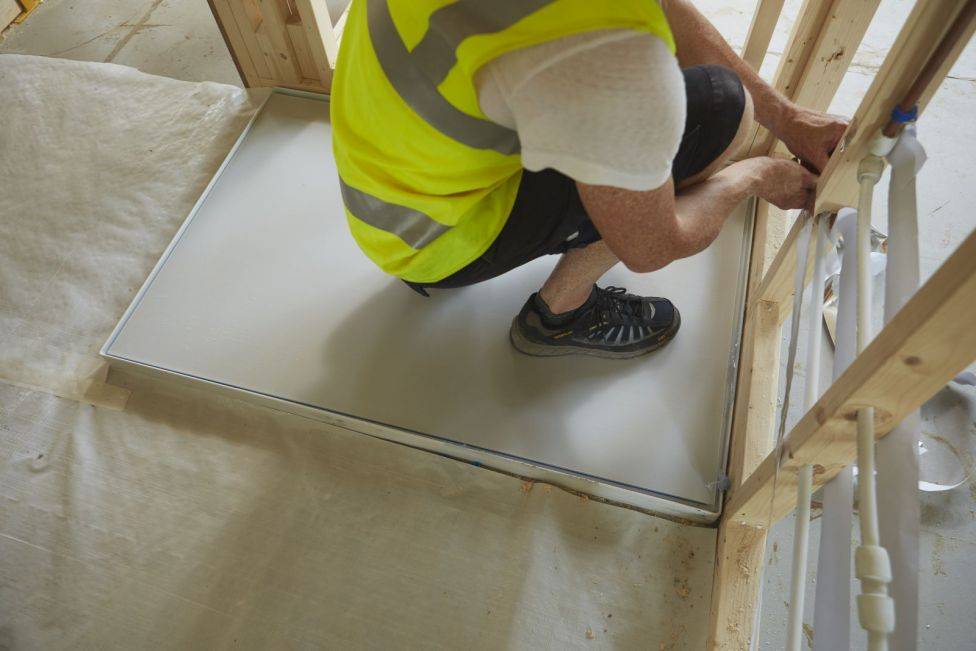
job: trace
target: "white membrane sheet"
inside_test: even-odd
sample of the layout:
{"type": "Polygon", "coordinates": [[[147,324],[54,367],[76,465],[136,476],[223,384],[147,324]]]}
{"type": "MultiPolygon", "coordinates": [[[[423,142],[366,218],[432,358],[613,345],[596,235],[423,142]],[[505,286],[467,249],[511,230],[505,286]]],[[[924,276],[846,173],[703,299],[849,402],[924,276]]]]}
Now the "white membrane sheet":
{"type": "Polygon", "coordinates": [[[430,441],[448,441],[481,451],[488,466],[496,454],[717,510],[714,482],[722,474],[735,345],[738,339],[748,207],[743,205],[728,221],[719,238],[704,253],[642,277],[618,267],[602,283],[626,286],[631,292],[671,297],[682,313],[683,325],[677,339],[663,350],[638,360],[614,361],[583,357],[533,358],[516,353],[508,343],[508,326],[528,295],[539,287],[556,258],[542,259],[495,280],[466,289],[435,292],[427,299],[379,271],[359,250],[346,229],[332,155],[327,102],[275,92],[158,265],[102,352],[111,357],[204,380],[298,405],[352,416],[420,434],[412,444],[427,448],[430,441]]]}

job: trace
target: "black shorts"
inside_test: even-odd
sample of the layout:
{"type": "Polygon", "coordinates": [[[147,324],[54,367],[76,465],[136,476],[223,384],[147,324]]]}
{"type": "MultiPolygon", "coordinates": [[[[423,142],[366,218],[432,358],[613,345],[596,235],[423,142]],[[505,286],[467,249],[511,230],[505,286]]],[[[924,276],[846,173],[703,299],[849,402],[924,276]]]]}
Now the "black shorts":
{"type": "MultiPolygon", "coordinates": [[[[583,247],[600,239],[600,235],[585,212],[574,180],[552,169],[546,169],[538,172],[524,171],[513,209],[506,224],[494,242],[483,255],[457,272],[438,282],[421,284],[406,283],[416,290],[426,287],[457,288],[488,280],[545,255],[562,253],[573,248],[583,247]]],[[[672,165],[672,175],[676,185],[702,171],[725,151],[735,137],[745,108],[745,93],[738,76],[730,69],[715,65],[703,65],[683,69],[687,97],[686,122],[680,147],[672,165]]]]}

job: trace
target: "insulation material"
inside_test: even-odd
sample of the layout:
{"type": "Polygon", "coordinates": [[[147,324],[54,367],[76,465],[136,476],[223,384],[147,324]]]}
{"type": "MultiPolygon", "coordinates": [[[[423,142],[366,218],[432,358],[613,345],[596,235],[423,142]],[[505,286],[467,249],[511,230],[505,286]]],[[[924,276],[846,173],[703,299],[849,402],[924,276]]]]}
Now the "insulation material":
{"type": "Polygon", "coordinates": [[[122,412],[58,397],[52,389],[86,381],[88,364],[235,139],[255,104],[240,88],[157,79],[122,67],[0,55],[0,170],[8,181],[0,186],[0,444],[0,647],[5,648],[612,648],[703,648],[715,531],[680,525],[327,425],[195,390],[117,375],[109,379],[131,394],[122,412]]]}

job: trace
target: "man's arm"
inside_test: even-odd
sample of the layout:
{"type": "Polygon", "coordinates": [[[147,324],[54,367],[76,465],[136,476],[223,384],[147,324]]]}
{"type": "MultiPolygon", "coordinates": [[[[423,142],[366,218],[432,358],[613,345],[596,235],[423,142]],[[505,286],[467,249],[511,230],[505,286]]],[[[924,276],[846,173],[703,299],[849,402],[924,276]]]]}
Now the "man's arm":
{"type": "Polygon", "coordinates": [[[840,118],[809,110],[795,105],[769,85],[746,63],[734,51],[715,28],[697,9],[690,0],[660,0],[675,38],[679,63],[683,67],[705,64],[721,64],[735,71],[753,98],[756,120],[784,142],[793,154],[821,171],[826,164],[829,156],[846,129],[847,122],[840,118]]]}
{"type": "Polygon", "coordinates": [[[811,203],[817,177],[792,161],[767,157],[757,157],[732,164],[704,181],[689,188],[676,197],[671,180],[655,190],[640,192],[605,186],[577,184],[584,207],[608,247],[631,271],[645,273],[662,268],[674,260],[690,256],[703,250],[717,237],[725,220],[741,200],[750,195],[757,195],[784,209],[807,207],[811,203]]]}

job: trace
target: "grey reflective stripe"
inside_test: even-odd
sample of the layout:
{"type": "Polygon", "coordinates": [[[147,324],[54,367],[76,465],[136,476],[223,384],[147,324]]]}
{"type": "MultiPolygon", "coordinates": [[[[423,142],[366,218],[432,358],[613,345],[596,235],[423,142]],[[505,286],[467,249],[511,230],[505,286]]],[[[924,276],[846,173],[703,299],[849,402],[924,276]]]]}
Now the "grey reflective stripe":
{"type": "Polygon", "coordinates": [[[436,86],[442,82],[456,62],[456,49],[463,40],[471,36],[502,31],[544,6],[551,4],[554,0],[460,0],[436,9],[430,16],[428,29],[421,41],[410,53],[416,64],[436,86]]]}
{"type": "Polygon", "coordinates": [[[517,133],[498,124],[469,115],[453,106],[437,89],[437,83],[432,80],[410,55],[393,22],[386,0],[367,0],[367,19],[371,42],[378,60],[388,79],[402,99],[430,125],[445,135],[463,144],[479,149],[490,149],[506,155],[518,152],[520,148],[517,133]]]}
{"type": "Polygon", "coordinates": [[[438,222],[421,212],[402,205],[386,202],[374,196],[349,186],[340,178],[340,187],[345,206],[354,217],[376,228],[397,236],[414,249],[421,249],[451,228],[438,222]]]}

